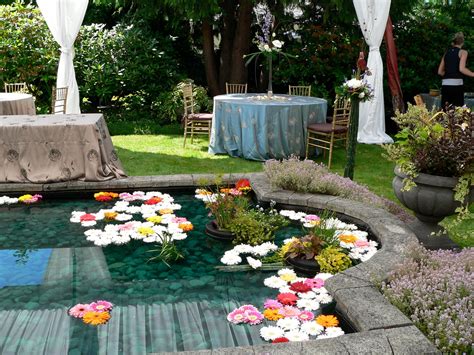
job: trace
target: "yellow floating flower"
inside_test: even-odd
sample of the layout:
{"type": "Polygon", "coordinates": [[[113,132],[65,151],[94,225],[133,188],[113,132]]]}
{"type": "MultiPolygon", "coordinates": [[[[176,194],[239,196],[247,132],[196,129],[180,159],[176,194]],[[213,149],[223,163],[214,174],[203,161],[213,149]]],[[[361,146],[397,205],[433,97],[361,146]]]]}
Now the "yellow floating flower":
{"type": "Polygon", "coordinates": [[[118,213],[113,211],[107,211],[109,212],[104,212],[104,217],[106,221],[111,221],[115,220],[116,216],[117,218],[118,213]]]}
{"type": "Polygon", "coordinates": [[[230,188],[221,188],[220,191],[222,193],[229,194],[231,190],[230,188]]]}
{"type": "Polygon", "coordinates": [[[338,237],[341,242],[348,243],[353,243],[359,239],[354,235],[352,234],[342,234],[344,235],[339,235],[338,237]]]}
{"type": "Polygon", "coordinates": [[[163,208],[165,209],[160,209],[159,212],[161,215],[169,214],[173,213],[173,210],[169,208],[163,208]]]}
{"type": "Polygon", "coordinates": [[[196,192],[196,194],[201,195],[212,195],[212,192],[204,189],[197,189],[196,192]]]}
{"type": "Polygon", "coordinates": [[[293,273],[287,273],[280,275],[280,279],[281,279],[287,282],[290,282],[296,279],[297,277],[297,275],[293,273]]]}
{"type": "Polygon", "coordinates": [[[192,223],[188,222],[183,222],[185,223],[180,223],[178,224],[178,228],[182,229],[185,232],[191,231],[193,230],[193,226],[192,223]]]}
{"type": "Polygon", "coordinates": [[[139,234],[146,236],[150,235],[155,234],[155,232],[152,228],[148,227],[139,227],[137,231],[138,231],[139,234]]]}
{"type": "Polygon", "coordinates": [[[107,322],[110,318],[111,317],[109,312],[94,312],[90,311],[92,312],[86,312],[83,317],[83,322],[87,324],[95,325],[99,325],[107,323],[107,322]]]}
{"type": "Polygon", "coordinates": [[[160,216],[152,216],[145,219],[149,222],[153,222],[151,223],[157,224],[161,223],[162,219],[162,217],[160,216]]]}
{"type": "Polygon", "coordinates": [[[27,200],[31,200],[33,197],[33,196],[29,194],[26,194],[21,196],[17,199],[21,202],[23,202],[27,200]]]}
{"type": "Polygon", "coordinates": [[[321,315],[316,318],[316,322],[320,325],[324,327],[335,327],[339,325],[339,321],[338,320],[335,316],[331,315],[321,315]]]}
{"type": "Polygon", "coordinates": [[[278,309],[265,309],[263,313],[264,317],[268,320],[272,321],[276,321],[284,317],[280,314],[278,309]]]}

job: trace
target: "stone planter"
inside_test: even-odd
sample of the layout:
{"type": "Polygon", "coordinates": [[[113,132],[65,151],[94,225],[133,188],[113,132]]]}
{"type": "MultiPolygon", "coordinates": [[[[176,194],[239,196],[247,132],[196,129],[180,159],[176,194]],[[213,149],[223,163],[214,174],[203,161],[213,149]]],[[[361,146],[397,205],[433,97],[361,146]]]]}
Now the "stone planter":
{"type": "Polygon", "coordinates": [[[220,230],[215,220],[214,220],[206,224],[205,233],[209,236],[214,239],[225,241],[231,241],[233,240],[235,236],[230,231],[226,230],[220,230]]]}
{"type": "MultiPolygon", "coordinates": [[[[401,191],[403,184],[403,180],[406,176],[396,167],[394,171],[395,176],[392,182],[392,186],[397,197],[404,206],[414,211],[417,218],[423,222],[432,223],[437,223],[447,216],[454,214],[456,209],[460,204],[454,200],[454,193],[453,189],[458,180],[454,178],[424,174],[420,174],[415,180],[416,186],[409,191],[401,191]]],[[[472,186],[468,198],[470,202],[474,201],[474,190],[472,186]]]]}
{"type": "Polygon", "coordinates": [[[311,260],[300,258],[288,258],[287,257],[286,262],[293,267],[293,268],[297,273],[309,276],[313,276],[319,272],[320,270],[319,264],[313,259],[311,260]]]}

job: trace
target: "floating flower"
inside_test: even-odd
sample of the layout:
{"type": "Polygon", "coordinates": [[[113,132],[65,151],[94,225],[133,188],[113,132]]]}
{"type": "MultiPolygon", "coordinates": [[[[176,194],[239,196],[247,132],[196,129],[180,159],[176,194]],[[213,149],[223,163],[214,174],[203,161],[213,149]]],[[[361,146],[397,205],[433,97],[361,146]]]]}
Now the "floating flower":
{"type": "Polygon", "coordinates": [[[309,278],[305,280],[304,283],[313,289],[314,288],[320,288],[324,286],[324,280],[320,278],[309,278]]]}
{"type": "Polygon", "coordinates": [[[269,308],[264,310],[263,314],[266,319],[272,321],[276,321],[284,317],[283,315],[279,313],[279,309],[271,309],[269,308]]]}
{"type": "Polygon", "coordinates": [[[251,257],[247,257],[246,259],[249,265],[254,269],[256,269],[262,266],[262,262],[259,260],[255,259],[251,257]]]}
{"type": "Polygon", "coordinates": [[[266,327],[262,327],[260,330],[260,335],[264,340],[268,341],[272,341],[283,336],[284,334],[284,330],[279,327],[273,326],[270,326],[266,327]]]}
{"type": "Polygon", "coordinates": [[[173,210],[169,208],[162,208],[164,209],[160,209],[159,212],[161,215],[172,214],[173,212],[173,210]]]}
{"type": "Polygon", "coordinates": [[[299,328],[300,324],[299,320],[295,318],[281,318],[283,319],[279,319],[276,324],[279,328],[280,327],[285,330],[291,330],[299,328]]]}
{"type": "Polygon", "coordinates": [[[185,232],[192,231],[193,229],[193,224],[190,222],[183,222],[185,223],[180,223],[179,222],[178,227],[181,229],[185,232]]]}
{"type": "Polygon", "coordinates": [[[280,337],[275,339],[271,342],[274,343],[282,343],[289,342],[289,339],[285,337],[280,337]]]}
{"type": "Polygon", "coordinates": [[[246,318],[247,318],[246,315],[245,311],[240,309],[236,309],[228,314],[227,319],[228,321],[233,323],[235,324],[239,324],[245,322],[246,318]]]}
{"type": "Polygon", "coordinates": [[[314,292],[312,291],[308,291],[310,292],[301,293],[297,295],[302,299],[312,299],[316,298],[317,294],[314,292]]]}
{"type": "Polygon", "coordinates": [[[338,239],[342,242],[346,243],[351,244],[358,240],[358,239],[355,235],[351,234],[340,234],[338,237],[338,239]]]}
{"type": "Polygon", "coordinates": [[[244,190],[240,190],[235,188],[233,188],[229,190],[229,194],[234,196],[238,196],[242,195],[244,190]]]}
{"type": "Polygon", "coordinates": [[[320,294],[316,297],[317,301],[323,304],[327,304],[332,302],[333,300],[332,296],[330,294],[326,293],[321,293],[323,294],[320,294]]]}
{"type": "Polygon", "coordinates": [[[111,192],[100,192],[95,194],[94,193],[94,197],[97,201],[101,202],[105,202],[110,201],[114,199],[119,197],[119,194],[111,192]]]}
{"type": "Polygon", "coordinates": [[[290,289],[293,291],[301,293],[304,293],[312,290],[312,287],[311,287],[303,282],[299,281],[300,282],[295,282],[290,285],[290,289]]]}
{"type": "Polygon", "coordinates": [[[155,205],[163,201],[163,199],[159,197],[153,196],[155,197],[152,197],[144,202],[145,205],[155,205]]]}
{"type": "Polygon", "coordinates": [[[278,309],[282,307],[283,305],[279,302],[277,300],[271,299],[267,299],[264,303],[264,307],[268,309],[278,309]]]}
{"type": "Polygon", "coordinates": [[[358,240],[354,242],[354,246],[358,248],[362,248],[370,246],[370,245],[369,241],[363,240],[358,240]]]}
{"type": "Polygon", "coordinates": [[[237,181],[235,185],[236,189],[240,190],[241,191],[250,191],[251,189],[250,181],[247,179],[241,179],[237,181]]]}
{"type": "Polygon", "coordinates": [[[264,317],[260,312],[256,311],[248,311],[246,312],[247,318],[247,323],[251,325],[255,325],[259,324],[263,321],[264,317]]]}
{"type": "Polygon", "coordinates": [[[264,285],[271,288],[279,288],[287,285],[287,283],[279,277],[275,276],[271,276],[271,277],[265,279],[264,281],[264,285]]]}
{"type": "Polygon", "coordinates": [[[104,212],[104,219],[107,221],[111,221],[115,220],[118,215],[118,213],[113,211],[106,211],[108,212],[104,212]]]}
{"type": "Polygon", "coordinates": [[[308,311],[301,311],[298,316],[297,316],[299,320],[303,322],[307,322],[313,320],[314,318],[314,314],[312,312],[308,311]]]}
{"type": "Polygon", "coordinates": [[[97,312],[89,311],[84,314],[83,318],[82,318],[84,323],[94,325],[101,325],[107,323],[107,322],[110,318],[110,313],[106,312],[97,312]]]}
{"type": "Polygon", "coordinates": [[[290,306],[283,306],[282,308],[278,309],[279,314],[286,318],[294,318],[299,317],[299,316],[301,312],[298,308],[290,306]]]}
{"type": "Polygon", "coordinates": [[[327,328],[326,328],[325,332],[317,337],[317,339],[321,339],[337,337],[343,335],[344,335],[344,331],[339,327],[329,327],[327,328]]]}
{"type": "Polygon", "coordinates": [[[309,321],[302,324],[300,330],[303,332],[307,333],[308,335],[315,336],[320,334],[324,331],[324,327],[317,323],[313,321],[309,321]]]}
{"type": "Polygon", "coordinates": [[[336,327],[339,325],[339,321],[338,320],[335,316],[331,315],[320,315],[316,318],[316,322],[322,326],[325,327],[336,327]]]}
{"type": "Polygon", "coordinates": [[[242,258],[236,253],[231,250],[232,251],[227,251],[220,260],[223,264],[228,265],[236,265],[242,262],[242,258]]]}
{"type": "Polygon", "coordinates": [[[86,214],[81,215],[79,218],[80,222],[95,221],[96,221],[96,216],[92,214],[84,213],[86,214]]]}
{"type": "Polygon", "coordinates": [[[104,312],[112,310],[113,304],[107,301],[101,300],[97,300],[99,301],[93,302],[89,305],[93,312],[104,312]]]}
{"type": "Polygon", "coordinates": [[[155,231],[150,227],[139,227],[137,230],[138,233],[144,236],[147,236],[155,234],[155,231]]]}
{"type": "Polygon", "coordinates": [[[255,306],[251,305],[244,305],[238,308],[244,311],[249,311],[258,312],[258,310],[255,306]]]}
{"type": "Polygon", "coordinates": [[[163,218],[164,217],[158,216],[151,216],[146,218],[146,221],[151,222],[155,224],[160,224],[162,222],[163,218]]]}
{"type": "Polygon", "coordinates": [[[293,270],[285,268],[278,271],[278,275],[279,275],[281,279],[287,282],[290,282],[296,279],[297,277],[296,273],[293,270]]]}
{"type": "Polygon", "coordinates": [[[70,316],[77,318],[82,318],[86,312],[90,312],[91,310],[91,308],[89,304],[76,304],[76,305],[71,308],[70,308],[68,312],[70,316]]]}
{"type": "Polygon", "coordinates": [[[42,195],[36,194],[34,195],[27,194],[20,196],[18,199],[19,202],[22,202],[26,204],[30,204],[35,203],[41,200],[42,199],[42,195]]]}
{"type": "Polygon", "coordinates": [[[314,311],[318,309],[319,309],[319,302],[313,299],[299,299],[297,302],[297,307],[302,308],[309,311],[314,311]]]}
{"type": "Polygon", "coordinates": [[[294,305],[298,299],[298,298],[295,294],[291,293],[281,293],[277,296],[277,300],[284,305],[294,305]]]}
{"type": "Polygon", "coordinates": [[[309,340],[309,338],[308,334],[300,331],[292,330],[290,331],[285,333],[286,339],[287,337],[290,342],[295,341],[305,341],[309,340]]]}

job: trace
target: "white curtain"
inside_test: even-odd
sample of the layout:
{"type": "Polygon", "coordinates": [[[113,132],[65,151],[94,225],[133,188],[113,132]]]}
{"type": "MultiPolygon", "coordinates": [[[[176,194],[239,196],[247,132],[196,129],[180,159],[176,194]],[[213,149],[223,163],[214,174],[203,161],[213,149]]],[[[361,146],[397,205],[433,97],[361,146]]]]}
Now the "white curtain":
{"type": "Polygon", "coordinates": [[[58,67],[56,87],[68,87],[68,94],[66,108],[66,113],[75,114],[80,113],[80,107],[79,92],[76,80],[73,62],[74,54],[74,43],[85,15],[88,4],[88,0],[37,0],[38,5],[53,36],[60,46],[61,54],[58,67]]]}
{"type": "Polygon", "coordinates": [[[385,30],[390,8],[391,0],[353,0],[359,23],[366,42],[370,50],[368,58],[367,65],[372,75],[366,77],[369,84],[374,90],[374,98],[370,101],[360,103],[359,112],[359,119],[358,142],[371,144],[392,143],[393,141],[385,132],[385,117],[384,106],[383,83],[383,64],[379,49],[385,30]]]}

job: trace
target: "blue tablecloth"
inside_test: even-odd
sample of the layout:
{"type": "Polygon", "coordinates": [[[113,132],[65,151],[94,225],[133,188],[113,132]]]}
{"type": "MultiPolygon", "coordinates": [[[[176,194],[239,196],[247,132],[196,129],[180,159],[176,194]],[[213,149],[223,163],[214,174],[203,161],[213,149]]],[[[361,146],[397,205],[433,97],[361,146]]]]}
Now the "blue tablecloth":
{"type": "MultiPolygon", "coordinates": [[[[441,96],[437,96],[435,97],[428,95],[430,94],[422,93],[421,96],[426,105],[427,109],[431,111],[432,108],[439,109],[441,105],[441,96]]],[[[464,104],[472,110],[473,108],[474,110],[474,97],[470,97],[466,96],[464,98],[464,104]]]]}
{"type": "Polygon", "coordinates": [[[264,99],[264,94],[232,94],[214,97],[214,109],[209,154],[228,154],[235,157],[242,157],[248,159],[262,161],[273,158],[280,159],[291,155],[304,156],[307,130],[307,124],[326,122],[327,102],[323,99],[310,97],[283,95],[276,95],[271,99],[264,99]]]}

